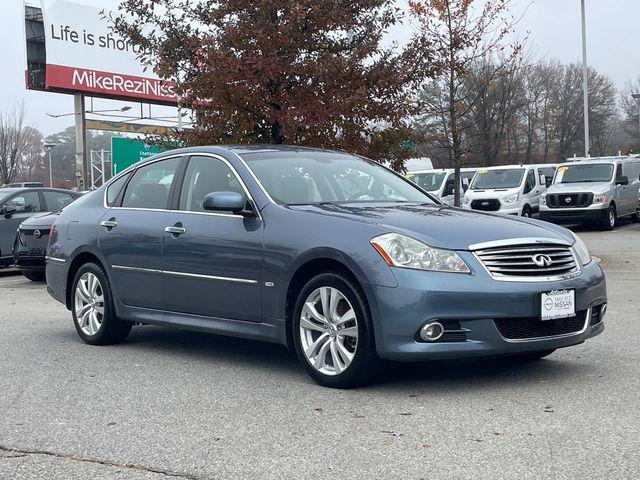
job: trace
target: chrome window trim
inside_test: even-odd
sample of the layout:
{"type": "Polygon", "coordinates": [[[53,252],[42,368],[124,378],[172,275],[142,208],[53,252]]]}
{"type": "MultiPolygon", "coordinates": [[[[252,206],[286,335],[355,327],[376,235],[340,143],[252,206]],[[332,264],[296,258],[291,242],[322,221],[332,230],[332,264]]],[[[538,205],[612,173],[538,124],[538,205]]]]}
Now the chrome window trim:
{"type": "Polygon", "coordinates": [[[268,201],[274,204],[278,204],[271,196],[252,170],[248,165],[246,161],[237,153],[233,150],[230,150],[232,154],[234,154],[249,172],[250,174],[264,194],[267,197],[268,201]]]}
{"type": "MultiPolygon", "coordinates": [[[[174,155],[171,155],[153,160],[143,164],[144,165],[137,165],[135,164],[129,167],[116,176],[111,178],[108,183],[105,184],[106,186],[103,193],[103,207],[107,209],[118,208],[130,208],[128,207],[110,207],[107,202],[107,191],[110,186],[121,177],[131,172],[134,172],[139,168],[156,163],[160,161],[167,160],[175,158],[180,158],[185,156],[185,154],[178,154],[174,155]]],[[[166,211],[161,209],[139,209],[142,210],[153,210],[166,211]]]]}
{"type": "Polygon", "coordinates": [[[211,280],[233,282],[233,283],[254,284],[258,284],[257,280],[232,277],[227,277],[183,272],[160,270],[162,269],[152,269],[137,267],[118,265],[112,265],[112,269],[118,271],[130,271],[144,273],[163,274],[175,276],[211,280]]]}
{"type": "Polygon", "coordinates": [[[552,336],[539,337],[535,337],[523,339],[508,339],[503,336],[500,332],[497,326],[493,320],[494,326],[502,340],[509,343],[521,343],[543,341],[567,338],[569,337],[578,336],[586,332],[590,324],[592,316],[592,307],[589,307],[585,316],[585,322],[581,331],[564,334],[552,336]]]}
{"type": "MultiPolygon", "coordinates": [[[[261,214],[253,197],[240,175],[231,163],[221,155],[217,154],[202,152],[189,153],[165,157],[143,164],[136,168],[141,168],[159,161],[180,157],[185,157],[204,156],[214,158],[223,162],[230,170],[234,175],[243,189],[248,199],[255,207],[259,219],[262,220],[261,214]]],[[[151,211],[205,215],[218,216],[245,219],[246,216],[229,213],[201,212],[196,212],[187,210],[173,209],[160,209],[150,208],[128,207],[108,207],[106,200],[107,190],[112,181],[127,173],[130,169],[127,169],[108,183],[103,196],[104,207],[108,209],[117,210],[146,211],[151,211]]],[[[246,163],[239,157],[242,162],[246,165],[246,163]]],[[[247,167],[248,170],[253,174],[253,172],[247,167]]]]}

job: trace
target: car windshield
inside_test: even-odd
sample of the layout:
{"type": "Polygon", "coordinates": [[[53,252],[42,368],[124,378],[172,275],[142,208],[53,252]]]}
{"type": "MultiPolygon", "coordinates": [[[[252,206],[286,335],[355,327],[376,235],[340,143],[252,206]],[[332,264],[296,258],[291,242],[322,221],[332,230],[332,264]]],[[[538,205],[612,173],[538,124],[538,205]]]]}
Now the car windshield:
{"type": "Polygon", "coordinates": [[[301,151],[274,151],[266,152],[245,153],[243,157],[258,179],[273,199],[282,204],[401,202],[436,204],[436,202],[406,179],[391,172],[377,163],[350,155],[335,152],[301,151]]]}
{"type": "Polygon", "coordinates": [[[575,164],[577,165],[563,166],[558,168],[554,183],[572,183],[595,182],[607,182],[611,181],[613,173],[613,164],[575,164]]]}
{"type": "Polygon", "coordinates": [[[515,168],[513,169],[505,169],[479,170],[472,181],[470,187],[472,190],[483,189],[497,189],[518,187],[521,183],[524,175],[524,168],[515,168]]]}
{"type": "Polygon", "coordinates": [[[426,173],[419,173],[408,175],[407,177],[422,188],[427,191],[434,191],[438,190],[441,186],[446,175],[446,173],[442,172],[430,172],[426,173]]]}

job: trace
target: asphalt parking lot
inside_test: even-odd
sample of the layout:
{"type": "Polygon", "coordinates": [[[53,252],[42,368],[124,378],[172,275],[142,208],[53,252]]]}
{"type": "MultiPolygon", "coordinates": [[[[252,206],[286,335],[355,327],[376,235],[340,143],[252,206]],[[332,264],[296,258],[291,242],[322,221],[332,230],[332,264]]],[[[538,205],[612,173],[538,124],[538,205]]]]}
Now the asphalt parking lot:
{"type": "Polygon", "coordinates": [[[135,328],[124,345],[96,348],[82,343],[72,326],[69,311],[48,296],[43,286],[6,271],[0,275],[0,479],[39,479],[294,478],[405,478],[409,479],[584,478],[632,479],[640,476],[640,393],[639,293],[640,289],[640,224],[626,223],[613,232],[578,229],[594,255],[600,257],[607,276],[609,301],[605,333],[585,344],[559,351],[542,361],[525,364],[485,361],[385,365],[379,383],[364,389],[343,391],[320,388],[307,377],[292,355],[279,346],[148,326],[135,328]]]}

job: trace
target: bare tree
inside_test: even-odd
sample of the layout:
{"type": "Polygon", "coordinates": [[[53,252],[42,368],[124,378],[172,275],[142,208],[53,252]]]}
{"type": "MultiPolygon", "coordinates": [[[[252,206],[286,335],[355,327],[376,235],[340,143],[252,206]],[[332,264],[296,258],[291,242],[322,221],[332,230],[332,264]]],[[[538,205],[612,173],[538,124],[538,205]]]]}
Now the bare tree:
{"type": "MultiPolygon", "coordinates": [[[[434,131],[439,147],[446,150],[455,170],[455,205],[460,206],[460,168],[466,153],[464,142],[465,119],[469,115],[477,100],[465,86],[472,65],[479,60],[489,58],[500,50],[508,59],[517,56],[521,48],[518,44],[505,47],[504,42],[514,23],[508,18],[509,0],[487,0],[482,2],[471,0],[409,0],[410,12],[418,24],[418,32],[413,40],[416,50],[423,50],[428,73],[425,77],[432,79],[434,67],[436,72],[435,80],[429,82],[423,99],[426,103],[425,117],[429,118],[428,127],[434,131]]],[[[501,68],[490,74],[497,79],[504,72],[501,68]]],[[[501,67],[511,64],[500,62],[501,67]]]]}
{"type": "Polygon", "coordinates": [[[20,171],[21,163],[28,141],[29,134],[23,126],[24,114],[24,108],[22,105],[8,112],[0,113],[0,184],[10,183],[16,175],[20,171]]]}
{"type": "Polygon", "coordinates": [[[43,137],[39,130],[29,127],[25,127],[25,146],[20,163],[20,177],[26,181],[40,180],[44,178],[47,168],[45,165],[45,153],[43,137]]]}

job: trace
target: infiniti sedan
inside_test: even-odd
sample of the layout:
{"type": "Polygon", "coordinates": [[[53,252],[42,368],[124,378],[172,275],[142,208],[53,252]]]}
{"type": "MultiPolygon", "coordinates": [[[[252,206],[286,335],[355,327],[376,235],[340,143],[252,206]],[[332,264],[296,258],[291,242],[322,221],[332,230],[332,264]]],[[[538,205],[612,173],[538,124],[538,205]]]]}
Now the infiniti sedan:
{"type": "Polygon", "coordinates": [[[51,229],[47,254],[46,274],[49,294],[67,306],[80,338],[91,345],[122,343],[136,323],[170,326],[274,342],[293,348],[312,379],[325,386],[347,388],[372,381],[380,358],[407,361],[484,356],[544,357],[556,349],[578,344],[602,332],[607,299],[604,274],[581,240],[567,229],[531,219],[503,217],[445,206],[416,185],[373,161],[340,152],[281,146],[193,147],[164,153],[136,165],[62,210],[51,229]]]}

